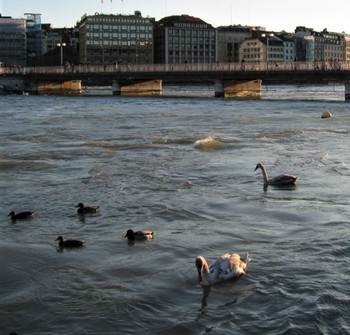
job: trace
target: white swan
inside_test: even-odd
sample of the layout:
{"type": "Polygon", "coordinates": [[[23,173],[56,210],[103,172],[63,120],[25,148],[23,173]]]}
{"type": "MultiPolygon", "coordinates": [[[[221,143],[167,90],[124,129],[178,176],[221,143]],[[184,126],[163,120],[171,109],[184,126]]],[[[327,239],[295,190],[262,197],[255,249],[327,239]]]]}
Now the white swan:
{"type": "Polygon", "coordinates": [[[262,171],[264,182],[264,190],[266,190],[269,185],[276,186],[288,186],[295,185],[296,182],[298,178],[297,176],[286,174],[282,174],[277,176],[270,179],[269,178],[265,168],[261,163],[258,163],[254,171],[255,171],[260,168],[262,171]]]}
{"type": "Polygon", "coordinates": [[[231,254],[227,253],[219,257],[209,268],[209,266],[206,260],[203,256],[197,256],[195,263],[198,272],[198,276],[199,282],[202,286],[207,286],[232,279],[237,277],[245,273],[247,265],[251,259],[247,252],[246,258],[243,260],[237,253],[231,254]]]}

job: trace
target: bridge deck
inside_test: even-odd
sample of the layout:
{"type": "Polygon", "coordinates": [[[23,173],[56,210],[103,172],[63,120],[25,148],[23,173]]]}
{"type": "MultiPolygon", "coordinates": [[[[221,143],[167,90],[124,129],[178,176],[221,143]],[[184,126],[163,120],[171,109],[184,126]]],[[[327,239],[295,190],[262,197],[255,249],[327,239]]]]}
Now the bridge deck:
{"type": "Polygon", "coordinates": [[[241,81],[261,79],[265,83],[327,83],[331,82],[344,83],[350,81],[350,62],[321,62],[323,63],[309,62],[277,63],[247,63],[192,64],[158,64],[150,65],[146,64],[130,65],[107,65],[103,66],[89,65],[38,67],[4,67],[0,68],[0,76],[15,77],[20,77],[25,80],[30,81],[49,81],[54,82],[72,80],[81,80],[84,85],[109,85],[114,81],[126,81],[161,80],[164,82],[214,82],[218,80],[231,81],[241,81]]]}

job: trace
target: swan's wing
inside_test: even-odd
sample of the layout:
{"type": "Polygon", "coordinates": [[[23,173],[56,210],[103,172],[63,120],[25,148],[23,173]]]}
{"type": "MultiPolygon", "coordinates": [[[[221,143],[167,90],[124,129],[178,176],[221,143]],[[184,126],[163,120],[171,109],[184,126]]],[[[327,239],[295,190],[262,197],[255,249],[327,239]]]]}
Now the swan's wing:
{"type": "Polygon", "coordinates": [[[228,253],[223,255],[214,262],[210,267],[210,276],[212,282],[218,282],[228,280],[236,277],[240,275],[245,272],[245,263],[241,261],[239,254],[230,254],[228,253]]]}
{"type": "Polygon", "coordinates": [[[270,179],[269,182],[270,185],[285,185],[294,184],[298,178],[297,176],[286,174],[282,174],[270,179]]]}

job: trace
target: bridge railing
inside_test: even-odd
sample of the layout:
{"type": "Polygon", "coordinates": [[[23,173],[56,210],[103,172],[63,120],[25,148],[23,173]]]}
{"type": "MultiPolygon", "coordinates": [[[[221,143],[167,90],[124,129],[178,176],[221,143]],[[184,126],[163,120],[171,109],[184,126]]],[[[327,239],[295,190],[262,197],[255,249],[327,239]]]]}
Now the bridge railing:
{"type": "Polygon", "coordinates": [[[222,71],[284,71],[325,71],[329,70],[350,71],[350,61],[323,61],[321,62],[258,62],[222,63],[200,64],[130,64],[108,65],[80,65],[50,66],[22,67],[16,66],[4,67],[0,67],[0,75],[11,74],[53,74],[76,73],[89,73],[138,72],[201,72],[205,71],[209,72],[222,71]]]}

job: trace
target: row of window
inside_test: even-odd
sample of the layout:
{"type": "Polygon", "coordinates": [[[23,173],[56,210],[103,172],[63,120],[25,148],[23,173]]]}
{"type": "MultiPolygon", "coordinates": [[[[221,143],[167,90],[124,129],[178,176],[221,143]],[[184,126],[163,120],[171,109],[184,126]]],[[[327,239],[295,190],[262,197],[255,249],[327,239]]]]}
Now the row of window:
{"type": "Polygon", "coordinates": [[[26,55],[26,51],[24,50],[19,50],[17,47],[16,49],[12,49],[0,50],[0,57],[6,55],[11,55],[15,56],[18,55],[18,56],[22,55],[26,55]]]}
{"type": "Polygon", "coordinates": [[[203,50],[208,50],[210,49],[215,50],[215,45],[185,45],[173,44],[169,44],[169,46],[168,46],[171,51],[172,49],[179,50],[191,50],[189,49],[198,50],[196,49],[203,50]]]}
{"type": "Polygon", "coordinates": [[[169,43],[173,43],[192,44],[196,44],[200,43],[202,44],[204,43],[211,44],[215,43],[215,39],[211,39],[207,38],[208,39],[192,37],[169,37],[169,43]]]}
{"type": "Polygon", "coordinates": [[[335,47],[333,46],[329,46],[325,45],[324,48],[326,50],[336,51],[343,52],[343,47],[338,47],[340,46],[335,47]]]}
{"type": "Polygon", "coordinates": [[[88,49],[88,51],[89,55],[93,56],[100,55],[104,54],[105,56],[117,54],[125,54],[129,55],[133,54],[137,54],[141,56],[148,55],[153,55],[151,54],[153,53],[148,50],[144,50],[126,49],[128,48],[122,49],[104,49],[102,53],[102,49],[100,49],[90,48],[92,49],[88,49]]]}
{"type": "Polygon", "coordinates": [[[96,24],[92,25],[86,25],[86,30],[89,31],[96,31],[96,30],[100,31],[104,30],[111,31],[119,30],[117,31],[151,31],[153,30],[152,26],[141,25],[135,26],[137,25],[101,25],[96,24]]]}
{"type": "Polygon", "coordinates": [[[181,58],[183,59],[177,58],[169,57],[168,62],[170,64],[182,64],[186,62],[187,61],[190,63],[198,64],[209,63],[213,63],[215,62],[215,58],[202,58],[202,57],[191,59],[192,58],[186,59],[188,58],[181,58]]]}
{"type": "Polygon", "coordinates": [[[191,37],[189,36],[198,37],[215,37],[216,34],[215,31],[209,30],[184,30],[180,29],[168,28],[168,35],[171,36],[176,36],[191,37]]]}
{"type": "Polygon", "coordinates": [[[105,17],[97,16],[95,17],[88,17],[87,20],[89,22],[94,22],[113,23],[118,23],[135,24],[139,24],[150,23],[150,20],[148,19],[143,18],[125,17],[105,17]]]}
{"type": "MultiPolygon", "coordinates": [[[[263,49],[259,48],[243,48],[243,52],[246,53],[259,53],[263,51],[263,49]]],[[[268,48],[269,52],[283,53],[284,49],[283,48],[271,47],[270,49],[270,47],[268,48]]],[[[289,49],[286,49],[287,53],[289,49]]]]}
{"type": "MultiPolygon", "coordinates": [[[[251,53],[247,53],[249,54],[244,54],[244,59],[262,59],[264,58],[263,55],[262,55],[258,53],[257,54],[251,53]]],[[[278,60],[278,59],[283,60],[284,58],[283,54],[269,54],[269,59],[273,59],[278,60]]]]}
{"type": "Polygon", "coordinates": [[[112,40],[108,41],[104,40],[103,41],[99,40],[87,40],[86,43],[86,45],[91,46],[126,46],[131,47],[131,46],[145,47],[149,47],[153,44],[152,43],[145,41],[133,40],[135,41],[125,40],[112,40]]]}
{"type": "Polygon", "coordinates": [[[203,24],[187,23],[182,23],[176,22],[175,21],[174,26],[183,28],[194,29],[194,28],[201,29],[207,29],[208,27],[208,25],[207,24],[203,24]]]}
{"type": "Polygon", "coordinates": [[[343,54],[341,53],[342,54],[330,52],[325,52],[325,58],[341,59],[343,54]]]}
{"type": "Polygon", "coordinates": [[[169,56],[179,56],[196,57],[215,57],[215,52],[204,52],[200,51],[200,52],[195,51],[191,52],[177,51],[171,51],[170,49],[169,54],[169,56]]]}
{"type": "Polygon", "coordinates": [[[128,39],[132,40],[133,39],[137,39],[152,40],[152,34],[140,33],[139,34],[133,33],[98,33],[100,32],[95,33],[91,33],[87,32],[85,36],[91,39],[91,38],[102,39],[128,39]]]}

